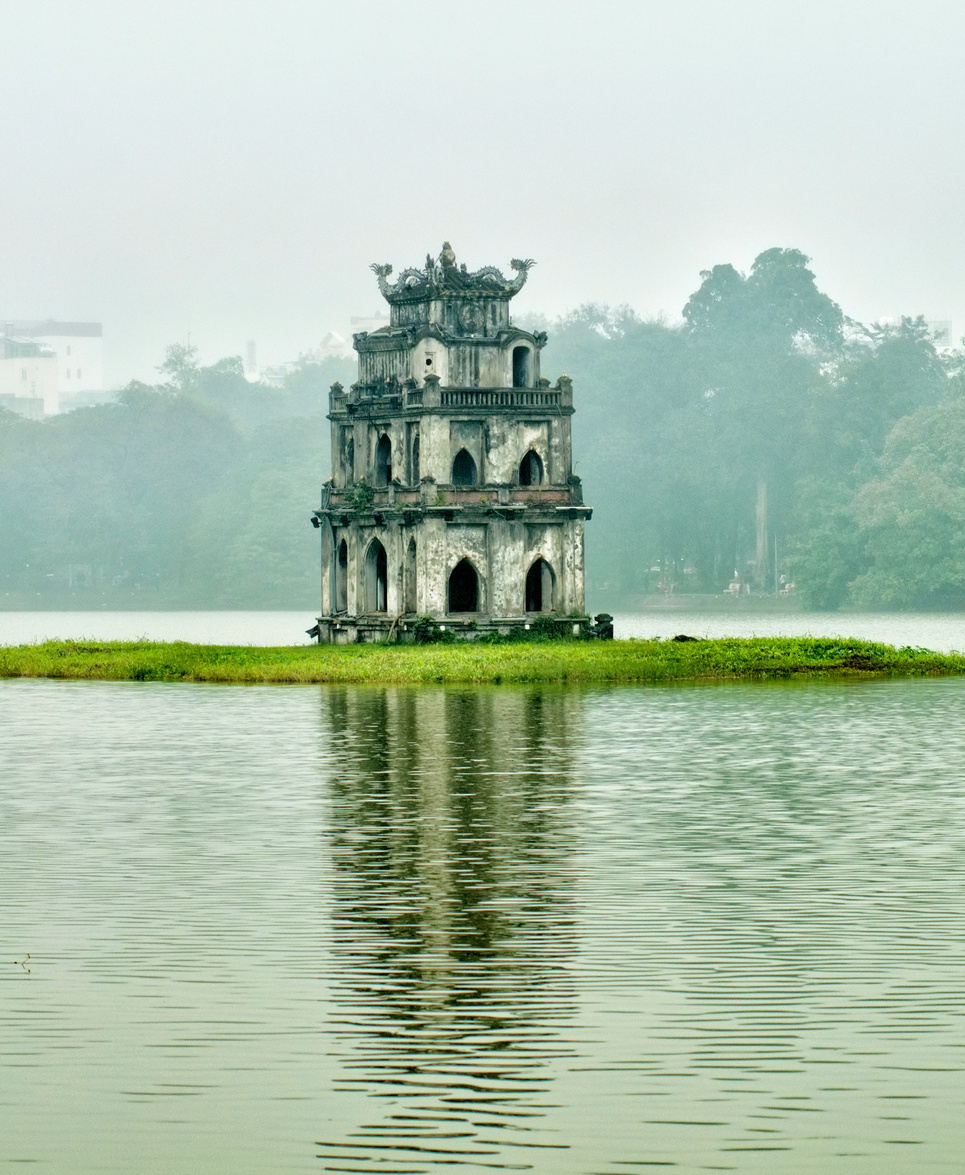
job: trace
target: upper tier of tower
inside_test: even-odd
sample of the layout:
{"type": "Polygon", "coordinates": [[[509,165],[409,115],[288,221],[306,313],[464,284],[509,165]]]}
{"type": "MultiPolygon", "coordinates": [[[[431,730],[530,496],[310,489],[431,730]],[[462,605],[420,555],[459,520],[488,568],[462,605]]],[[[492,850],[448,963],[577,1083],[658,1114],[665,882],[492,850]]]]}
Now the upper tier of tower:
{"type": "Polygon", "coordinates": [[[515,278],[509,279],[491,265],[470,273],[464,265],[457,265],[451,246],[446,241],[437,260],[428,255],[424,269],[406,269],[391,284],[392,265],[373,265],[382,294],[390,304],[390,325],[374,332],[354,335],[354,344],[359,356],[359,389],[370,394],[395,391],[403,385],[422,388],[428,380],[449,388],[533,388],[541,386],[538,355],[546,341],[545,333],[529,333],[510,323],[509,300],[523,287],[533,260],[512,260],[515,278]]]}

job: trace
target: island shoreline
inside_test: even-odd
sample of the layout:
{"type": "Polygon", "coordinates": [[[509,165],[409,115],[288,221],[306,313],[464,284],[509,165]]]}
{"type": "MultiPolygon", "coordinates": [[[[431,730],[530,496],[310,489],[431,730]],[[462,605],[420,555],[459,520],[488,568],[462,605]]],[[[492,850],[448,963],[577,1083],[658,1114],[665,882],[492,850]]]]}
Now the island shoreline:
{"type": "Polygon", "coordinates": [[[965,654],[936,652],[849,638],[754,637],[750,638],[588,641],[566,640],[490,644],[479,641],[422,645],[309,645],[273,647],[193,644],[182,642],[64,640],[0,647],[0,677],[75,680],[186,682],[232,684],[614,684],[838,678],[861,679],[965,674],[965,654]]]}

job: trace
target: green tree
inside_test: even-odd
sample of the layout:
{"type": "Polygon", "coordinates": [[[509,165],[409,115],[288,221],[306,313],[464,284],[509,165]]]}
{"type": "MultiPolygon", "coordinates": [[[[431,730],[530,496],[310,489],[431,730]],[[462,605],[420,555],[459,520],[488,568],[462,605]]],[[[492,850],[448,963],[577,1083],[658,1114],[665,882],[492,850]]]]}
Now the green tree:
{"type": "Polygon", "coordinates": [[[195,346],[173,343],[166,348],[164,359],[157,370],[163,377],[167,377],[167,382],[179,391],[186,392],[194,387],[199,368],[197,358],[199,349],[195,346]]]}
{"type": "Polygon", "coordinates": [[[870,567],[854,581],[853,598],[861,605],[888,607],[965,607],[965,395],[959,393],[937,406],[926,407],[899,421],[887,439],[877,475],[859,489],[852,506],[870,567]]]}
{"type": "Polygon", "coordinates": [[[894,606],[899,597],[896,584],[912,585],[905,569],[896,572],[896,583],[886,590],[889,542],[897,555],[911,536],[899,528],[869,529],[869,503],[880,493],[882,468],[878,460],[889,433],[907,416],[924,406],[937,405],[948,395],[958,358],[938,354],[924,320],[904,318],[897,324],[853,329],[853,339],[841,358],[824,372],[812,398],[807,430],[802,446],[810,471],[795,489],[795,502],[789,530],[788,560],[802,600],[808,607],[836,607],[846,602],[894,606]],[[866,525],[859,525],[858,508],[866,525]]]}
{"type": "Polygon", "coordinates": [[[807,257],[797,250],[773,248],[757,256],[746,278],[727,264],[702,273],[702,283],[683,310],[688,336],[700,367],[706,410],[714,424],[722,493],[729,500],[727,511],[737,562],[751,561],[758,584],[767,587],[772,582],[770,560],[773,535],[787,532],[795,484],[807,471],[805,438],[815,387],[820,384],[822,367],[843,353],[845,318],[839,306],[818,288],[807,257]]]}

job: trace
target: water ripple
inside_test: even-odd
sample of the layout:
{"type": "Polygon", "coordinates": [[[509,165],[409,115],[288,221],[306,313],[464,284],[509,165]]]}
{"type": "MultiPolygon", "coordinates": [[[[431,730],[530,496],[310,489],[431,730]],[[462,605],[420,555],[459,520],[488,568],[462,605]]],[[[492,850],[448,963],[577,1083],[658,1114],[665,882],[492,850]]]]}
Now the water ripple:
{"type": "Polygon", "coordinates": [[[36,1162],[55,1172],[405,1172],[519,1170],[587,1175],[669,1166],[685,1171],[879,1172],[958,1171],[965,1137],[965,723],[965,681],[572,690],[239,689],[145,684],[0,682],[0,1163],[36,1162]]]}

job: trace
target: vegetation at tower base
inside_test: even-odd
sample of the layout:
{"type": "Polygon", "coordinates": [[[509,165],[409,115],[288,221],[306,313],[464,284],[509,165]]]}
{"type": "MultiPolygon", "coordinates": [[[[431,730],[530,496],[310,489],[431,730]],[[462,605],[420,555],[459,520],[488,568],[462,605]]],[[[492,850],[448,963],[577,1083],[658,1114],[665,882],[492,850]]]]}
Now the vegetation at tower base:
{"type": "Polygon", "coordinates": [[[605,642],[579,640],[494,644],[478,641],[423,645],[356,644],[269,648],[140,642],[55,642],[0,649],[0,677],[33,677],[135,681],[290,684],[307,683],[492,684],[555,683],[559,684],[656,683],[740,680],[793,680],[965,674],[965,654],[945,654],[842,638],[756,638],[719,640],[633,640],[605,642]]]}

